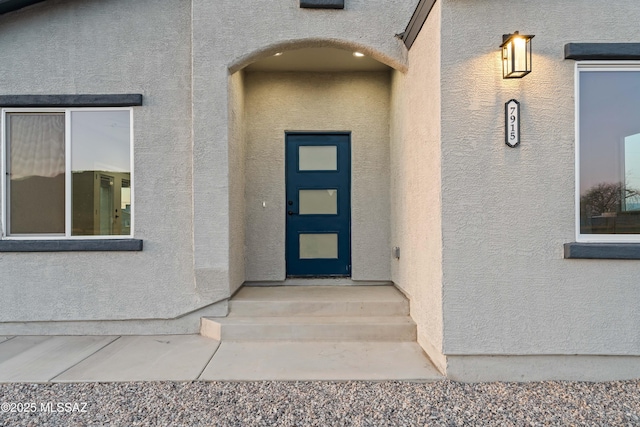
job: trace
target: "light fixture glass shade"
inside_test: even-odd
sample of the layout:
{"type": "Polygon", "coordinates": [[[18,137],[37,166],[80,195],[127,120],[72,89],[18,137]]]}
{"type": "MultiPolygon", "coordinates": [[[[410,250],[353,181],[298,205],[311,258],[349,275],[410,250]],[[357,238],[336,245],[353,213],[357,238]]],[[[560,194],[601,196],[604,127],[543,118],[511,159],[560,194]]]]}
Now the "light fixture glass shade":
{"type": "Polygon", "coordinates": [[[535,35],[522,35],[517,32],[516,33],[503,35],[503,42],[501,46],[502,50],[503,78],[521,78],[531,72],[531,59],[532,55],[531,46],[531,40],[535,35]]]}

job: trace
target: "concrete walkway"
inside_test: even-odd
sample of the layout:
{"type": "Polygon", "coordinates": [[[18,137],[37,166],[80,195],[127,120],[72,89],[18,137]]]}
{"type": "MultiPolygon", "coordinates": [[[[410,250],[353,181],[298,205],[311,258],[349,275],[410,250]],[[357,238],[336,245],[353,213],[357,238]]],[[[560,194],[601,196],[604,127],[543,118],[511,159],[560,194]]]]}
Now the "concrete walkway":
{"type": "Polygon", "coordinates": [[[134,381],[301,380],[390,380],[435,381],[443,378],[415,342],[250,342],[232,341],[223,343],[197,335],[161,335],[157,336],[30,336],[0,337],[0,382],[127,382],[134,381]]]}

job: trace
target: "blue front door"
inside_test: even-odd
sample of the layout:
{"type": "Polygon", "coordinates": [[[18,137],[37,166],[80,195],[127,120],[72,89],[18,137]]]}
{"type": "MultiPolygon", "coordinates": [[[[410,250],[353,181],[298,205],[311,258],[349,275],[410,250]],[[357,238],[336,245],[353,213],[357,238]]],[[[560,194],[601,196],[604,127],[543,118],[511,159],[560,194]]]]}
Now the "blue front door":
{"type": "Polygon", "coordinates": [[[286,138],[286,268],[288,277],[351,276],[350,207],[350,135],[346,133],[287,133],[286,138]]]}

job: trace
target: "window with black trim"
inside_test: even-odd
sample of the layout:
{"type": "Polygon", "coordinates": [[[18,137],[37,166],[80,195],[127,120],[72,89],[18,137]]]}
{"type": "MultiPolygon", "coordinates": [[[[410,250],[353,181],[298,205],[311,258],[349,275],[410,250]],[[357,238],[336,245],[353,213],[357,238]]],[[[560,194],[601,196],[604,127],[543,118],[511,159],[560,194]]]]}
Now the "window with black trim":
{"type": "Polygon", "coordinates": [[[133,154],[132,108],[21,108],[2,110],[2,226],[3,237],[28,239],[101,238],[133,236],[133,154]]]}
{"type": "Polygon", "coordinates": [[[577,83],[576,87],[577,111],[577,202],[577,241],[590,242],[640,242],[640,63],[598,63],[577,63],[577,83]]]}

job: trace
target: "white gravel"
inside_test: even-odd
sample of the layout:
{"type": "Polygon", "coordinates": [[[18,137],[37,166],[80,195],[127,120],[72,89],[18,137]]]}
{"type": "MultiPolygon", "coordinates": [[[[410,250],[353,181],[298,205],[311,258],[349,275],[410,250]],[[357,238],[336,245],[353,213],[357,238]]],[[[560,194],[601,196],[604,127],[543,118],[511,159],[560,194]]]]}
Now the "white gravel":
{"type": "Polygon", "coordinates": [[[640,380],[634,381],[594,383],[558,382],[465,384],[446,381],[430,383],[386,382],[198,382],[182,383],[164,382],[60,384],[0,384],[0,426],[308,426],[413,426],[512,425],[523,426],[554,425],[591,425],[640,426],[640,380]]]}

